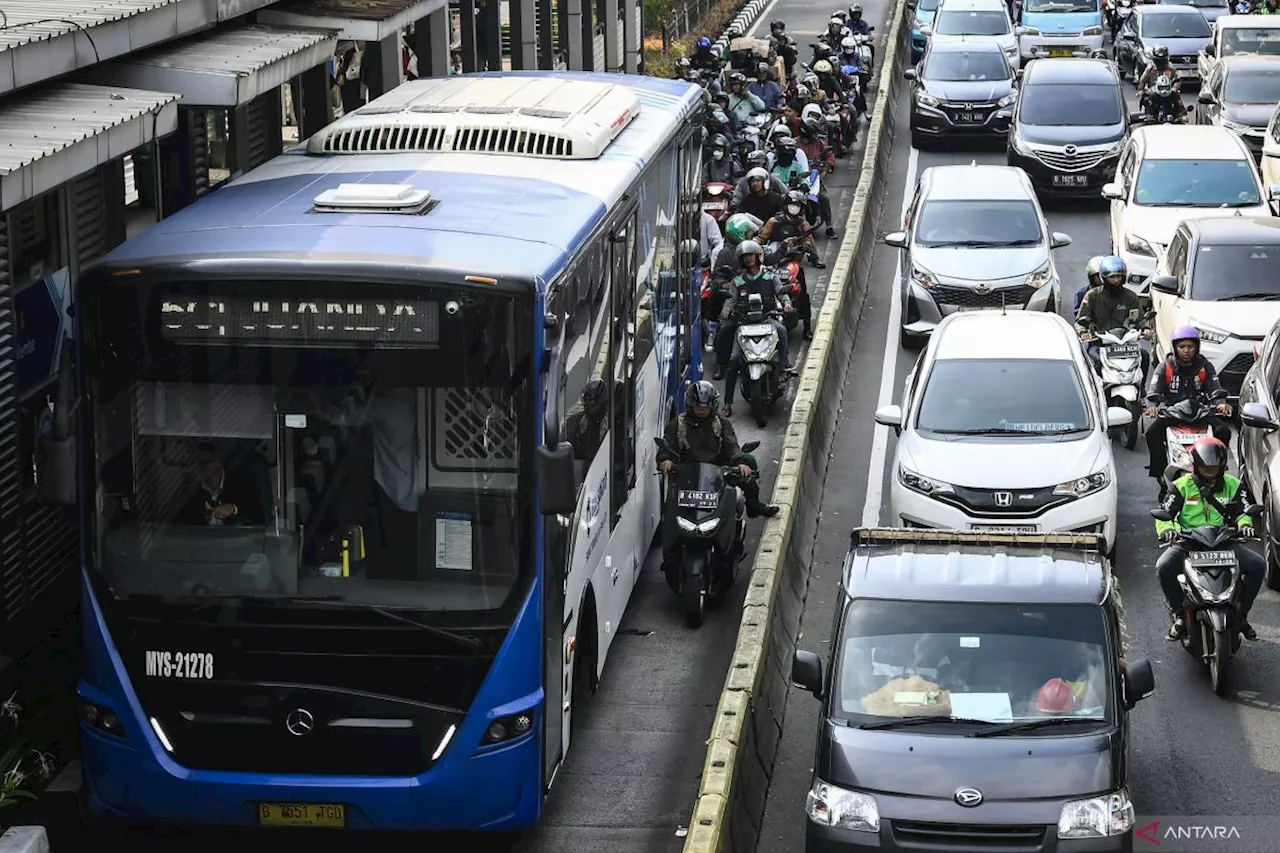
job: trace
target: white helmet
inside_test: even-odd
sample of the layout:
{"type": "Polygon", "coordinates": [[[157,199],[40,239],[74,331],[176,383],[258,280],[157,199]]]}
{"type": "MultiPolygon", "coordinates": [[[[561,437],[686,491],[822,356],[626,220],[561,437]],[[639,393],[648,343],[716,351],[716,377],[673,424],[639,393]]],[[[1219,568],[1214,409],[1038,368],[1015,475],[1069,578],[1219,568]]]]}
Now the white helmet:
{"type": "Polygon", "coordinates": [[[769,178],[769,173],[764,168],[758,167],[754,167],[747,172],[746,177],[748,181],[757,179],[762,180],[767,182],[769,178]]]}
{"type": "Polygon", "coordinates": [[[841,40],[841,51],[847,53],[852,52],[856,50],[859,42],[852,36],[847,36],[841,40]]]}
{"type": "Polygon", "coordinates": [[[822,108],[817,104],[811,103],[805,105],[802,110],[801,115],[802,120],[810,118],[821,120],[823,113],[822,108]]]}

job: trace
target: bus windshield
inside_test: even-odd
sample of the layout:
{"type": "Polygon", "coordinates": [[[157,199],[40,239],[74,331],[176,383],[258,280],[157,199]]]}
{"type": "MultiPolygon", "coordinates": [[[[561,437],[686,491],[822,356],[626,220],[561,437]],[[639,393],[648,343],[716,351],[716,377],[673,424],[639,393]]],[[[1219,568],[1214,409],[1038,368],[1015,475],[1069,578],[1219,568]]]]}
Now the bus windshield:
{"type": "Polygon", "coordinates": [[[118,283],[85,288],[92,441],[89,494],[94,495],[94,567],[120,596],[322,599],[348,605],[472,614],[515,602],[531,569],[528,488],[531,449],[521,435],[531,430],[531,303],[517,297],[430,287],[304,282],[118,283]]]}

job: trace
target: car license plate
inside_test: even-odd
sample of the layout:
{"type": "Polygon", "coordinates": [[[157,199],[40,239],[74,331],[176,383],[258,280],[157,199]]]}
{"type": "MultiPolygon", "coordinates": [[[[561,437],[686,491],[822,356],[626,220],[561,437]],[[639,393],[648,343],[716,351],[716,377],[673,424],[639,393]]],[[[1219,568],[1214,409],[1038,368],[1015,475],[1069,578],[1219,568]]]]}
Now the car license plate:
{"type": "Polygon", "coordinates": [[[1197,71],[1194,69],[1178,69],[1176,72],[1178,78],[1192,78],[1197,76],[1197,71]]]}
{"type": "Polygon", "coordinates": [[[261,826],[340,828],[345,828],[345,806],[340,804],[298,803],[288,804],[264,803],[258,805],[259,821],[261,826]]]}
{"type": "Polygon", "coordinates": [[[1054,48],[1049,51],[1050,57],[1072,57],[1075,52],[1073,49],[1065,48],[1054,48]]]}
{"type": "Polygon", "coordinates": [[[962,313],[982,311],[994,311],[1001,310],[999,306],[975,306],[961,305],[956,307],[955,311],[958,313],[962,313]]]}
{"type": "Polygon", "coordinates": [[[1227,550],[1225,551],[1193,552],[1188,555],[1187,560],[1190,565],[1198,568],[1217,567],[1234,565],[1237,557],[1233,551],[1227,550]]]}
{"type": "Polygon", "coordinates": [[[979,532],[1010,535],[1011,534],[1033,534],[1038,532],[1038,527],[1035,525],[1000,525],[970,524],[970,531],[975,532],[979,532]]]}
{"type": "Polygon", "coordinates": [[[1056,174],[1052,176],[1052,183],[1054,186],[1077,187],[1083,187],[1088,185],[1089,180],[1087,175],[1079,174],[1056,174]]]}
{"type": "Polygon", "coordinates": [[[719,494],[715,492],[688,490],[679,490],[677,498],[678,507],[702,509],[715,509],[719,504],[719,494]]]}
{"type": "Polygon", "coordinates": [[[1121,358],[1134,357],[1140,355],[1140,349],[1137,345],[1129,344],[1131,345],[1112,346],[1107,349],[1107,356],[1114,358],[1121,358]]]}
{"type": "Polygon", "coordinates": [[[971,124],[981,122],[982,118],[981,114],[970,112],[953,112],[952,117],[954,122],[964,124],[971,124]]]}

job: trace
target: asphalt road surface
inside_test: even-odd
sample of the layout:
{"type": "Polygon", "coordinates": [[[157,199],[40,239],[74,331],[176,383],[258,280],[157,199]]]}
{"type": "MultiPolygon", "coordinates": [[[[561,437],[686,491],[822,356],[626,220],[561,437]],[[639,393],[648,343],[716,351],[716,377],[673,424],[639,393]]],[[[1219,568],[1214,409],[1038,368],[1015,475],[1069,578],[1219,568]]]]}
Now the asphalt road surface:
{"type": "MultiPolygon", "coordinates": [[[[540,825],[519,837],[454,836],[421,838],[378,837],[379,850],[465,850],[470,853],[663,853],[680,850],[697,791],[711,723],[736,638],[745,586],[740,579],[729,599],[695,631],[685,626],[679,604],[660,574],[656,547],[647,561],[605,665],[599,689],[586,705],[568,756],[549,795],[540,825]]],[[[202,832],[136,834],[130,840],[133,853],[222,853],[232,844],[245,853],[272,853],[285,838],[280,832],[202,832]]],[[[788,416],[793,389],[775,410],[766,429],[758,429],[740,402],[734,422],[740,441],[759,440],[763,495],[769,495],[778,467],[782,431],[788,416]]],[[[799,39],[807,59],[807,41],[824,29],[831,10],[841,5],[813,6],[798,0],[780,0],[760,16],[758,27],[768,32],[768,21],[782,17],[799,39]]],[[[861,163],[863,124],[858,147],[826,182],[839,231],[848,214],[861,163]]],[[[369,837],[287,832],[290,841],[313,852],[353,853],[368,849],[369,837]]],[[[816,319],[830,270],[806,269],[816,319]]],[[[887,7],[885,0],[864,2],[867,17],[882,31],[887,7]]],[[[826,261],[833,262],[840,239],[827,240],[818,234],[819,252],[826,261]]],[[[792,362],[800,365],[805,348],[798,328],[791,339],[792,362]]],[[[748,524],[748,553],[754,555],[760,522],[748,524]]],[[[743,574],[750,570],[750,557],[742,565],[743,574]]],[[[99,846],[87,838],[85,848],[99,846]]]]}
{"type": "MultiPolygon", "coordinates": [[[[1143,815],[1275,815],[1280,796],[1280,612],[1280,595],[1264,590],[1250,616],[1261,641],[1243,645],[1230,699],[1214,697],[1203,668],[1176,645],[1163,640],[1169,621],[1153,570],[1157,549],[1148,510],[1155,505],[1155,488],[1145,469],[1145,445],[1141,440],[1132,452],[1113,444],[1119,482],[1119,542],[1116,569],[1123,590],[1130,655],[1149,657],[1155,670],[1156,694],[1139,704],[1131,715],[1132,763],[1128,781],[1141,827],[1143,815]]],[[[900,349],[891,307],[896,295],[898,251],[881,244],[875,250],[873,278],[846,385],[834,460],[826,482],[814,569],[802,622],[803,647],[827,654],[841,561],[847,550],[850,528],[887,522],[888,466],[892,463],[895,439],[891,430],[874,426],[873,413],[879,405],[901,401],[901,386],[917,354],[900,349]]],[[[793,688],[789,696],[778,766],[771,787],[759,853],[799,853],[804,850],[804,799],[810,784],[820,704],[809,694],[793,688]]],[[[877,234],[899,229],[902,205],[922,169],[941,164],[1005,164],[1004,145],[915,153],[907,138],[907,89],[894,105],[899,117],[885,208],[877,234]]],[[[1074,202],[1045,208],[1051,228],[1071,235],[1073,244],[1056,252],[1067,316],[1089,256],[1108,253],[1108,212],[1103,203],[1074,202]]],[[[1135,109],[1132,82],[1124,84],[1131,109],[1135,109]]],[[[1194,89],[1183,98],[1194,107],[1194,89]]]]}

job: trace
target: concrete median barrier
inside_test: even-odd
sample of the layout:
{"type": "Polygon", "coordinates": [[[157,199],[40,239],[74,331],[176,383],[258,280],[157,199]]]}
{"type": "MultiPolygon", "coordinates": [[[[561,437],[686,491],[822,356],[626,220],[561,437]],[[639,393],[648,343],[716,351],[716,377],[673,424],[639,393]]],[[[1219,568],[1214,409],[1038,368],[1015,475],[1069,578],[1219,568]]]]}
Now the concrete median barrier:
{"type": "Polygon", "coordinates": [[[878,218],[883,205],[895,123],[892,104],[910,57],[907,0],[897,0],[892,8],[880,54],[879,75],[858,185],[805,362],[785,436],[772,500],[782,511],[765,525],[754,560],[736,644],[709,737],[700,787],[683,853],[752,853],[756,848],[782,728],[791,667],[810,570],[819,517],[819,504],[842,400],[842,389],[867,291],[878,218]]]}

